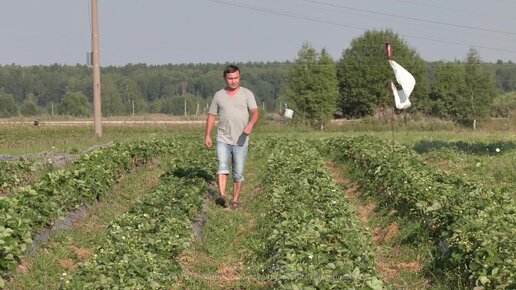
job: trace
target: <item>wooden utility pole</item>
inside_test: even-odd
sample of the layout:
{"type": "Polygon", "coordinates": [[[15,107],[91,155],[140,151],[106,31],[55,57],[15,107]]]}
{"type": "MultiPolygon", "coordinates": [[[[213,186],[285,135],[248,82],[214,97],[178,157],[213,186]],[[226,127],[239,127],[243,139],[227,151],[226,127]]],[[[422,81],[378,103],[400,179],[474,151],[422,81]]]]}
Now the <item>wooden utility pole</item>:
{"type": "Polygon", "coordinates": [[[91,0],[92,29],[92,57],[93,79],[93,95],[94,117],[95,136],[99,139],[102,135],[101,112],[101,100],[100,77],[99,50],[98,18],[97,7],[97,0],[91,0]]]}

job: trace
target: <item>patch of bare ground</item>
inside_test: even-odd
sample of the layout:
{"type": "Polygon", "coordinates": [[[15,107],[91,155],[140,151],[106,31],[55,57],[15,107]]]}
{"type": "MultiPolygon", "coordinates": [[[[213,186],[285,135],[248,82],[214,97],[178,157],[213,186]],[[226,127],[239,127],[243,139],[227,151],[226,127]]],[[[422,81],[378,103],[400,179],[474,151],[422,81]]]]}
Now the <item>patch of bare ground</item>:
{"type": "Polygon", "coordinates": [[[79,261],[85,261],[94,251],[93,249],[85,248],[78,247],[73,245],[69,245],[68,248],[69,251],[74,254],[75,258],[79,261]]]}
{"type": "MultiPolygon", "coordinates": [[[[417,273],[421,272],[421,265],[419,259],[409,261],[405,261],[406,253],[398,246],[388,242],[392,240],[400,233],[398,224],[394,222],[389,225],[384,227],[376,227],[371,230],[371,234],[375,245],[376,261],[376,271],[382,275],[384,282],[399,288],[400,275],[402,271],[417,273]]],[[[377,204],[371,201],[365,201],[361,198],[362,194],[357,184],[347,178],[343,168],[331,161],[327,161],[326,165],[335,181],[343,190],[344,195],[354,206],[361,223],[365,226],[370,225],[375,218],[377,204]]],[[[425,279],[424,283],[427,287],[429,282],[425,279]]],[[[422,289],[419,285],[413,289],[422,289]]],[[[410,288],[400,287],[406,290],[410,288]]]]}
{"type": "Polygon", "coordinates": [[[30,265],[27,261],[23,260],[18,265],[16,270],[20,273],[27,273],[30,269],[30,265]]]}
{"type": "Polygon", "coordinates": [[[59,261],[60,267],[69,272],[73,272],[77,268],[77,264],[72,261],[73,260],[68,259],[64,259],[59,261]]]}
{"type": "MultiPolygon", "coordinates": [[[[244,271],[244,258],[237,253],[232,253],[231,256],[226,256],[221,259],[217,259],[211,256],[203,250],[196,248],[200,245],[194,247],[190,250],[179,254],[179,261],[183,271],[183,278],[180,278],[177,285],[178,289],[187,289],[182,279],[203,281],[205,285],[211,289],[244,289],[240,287],[242,280],[246,278],[244,271]]],[[[238,225],[234,230],[240,233],[248,232],[254,225],[254,220],[250,220],[246,225],[238,225]]],[[[237,244],[241,243],[240,238],[236,238],[233,242],[237,244]]],[[[223,210],[229,214],[231,209],[227,208],[223,210]]]]}
{"type": "Polygon", "coordinates": [[[217,276],[218,276],[220,281],[225,284],[229,282],[242,280],[243,263],[242,261],[238,261],[229,265],[223,264],[218,268],[217,272],[217,276]]]}
{"type": "Polygon", "coordinates": [[[183,271],[182,277],[178,280],[177,289],[188,289],[185,285],[185,280],[193,280],[202,281],[205,286],[211,289],[240,289],[236,288],[244,277],[244,265],[242,260],[232,261],[221,261],[193,248],[191,251],[181,253],[179,257],[179,261],[183,271]]]}
{"type": "Polygon", "coordinates": [[[188,276],[199,280],[206,281],[210,289],[246,289],[246,285],[252,284],[256,287],[266,287],[271,286],[271,281],[261,281],[245,273],[243,258],[240,258],[236,261],[227,261],[225,262],[217,261],[208,257],[202,258],[198,256],[195,257],[196,263],[202,261],[211,263],[212,266],[216,268],[214,275],[191,272],[192,267],[183,269],[188,276]]]}

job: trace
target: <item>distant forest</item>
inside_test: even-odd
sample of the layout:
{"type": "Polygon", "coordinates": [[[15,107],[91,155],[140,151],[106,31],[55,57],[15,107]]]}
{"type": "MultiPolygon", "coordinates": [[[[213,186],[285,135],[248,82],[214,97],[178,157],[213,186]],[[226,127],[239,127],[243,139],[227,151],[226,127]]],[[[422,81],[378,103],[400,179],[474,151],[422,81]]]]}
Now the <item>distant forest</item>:
{"type": "MultiPolygon", "coordinates": [[[[213,94],[224,86],[222,71],[227,64],[174,64],[161,65],[130,64],[120,67],[109,66],[101,68],[101,81],[102,111],[104,116],[156,113],[175,115],[199,115],[205,113],[213,94]]],[[[69,66],[56,64],[47,66],[22,66],[14,65],[0,66],[0,117],[52,115],[92,116],[92,68],[84,65],[69,66]]],[[[281,96],[285,80],[293,63],[289,62],[249,62],[236,64],[241,68],[241,84],[254,92],[260,107],[269,112],[279,112],[283,106],[281,96]]],[[[498,63],[482,64],[493,72],[499,94],[516,91],[516,63],[498,61],[498,63]]],[[[432,83],[432,78],[436,68],[436,63],[427,63],[428,83],[432,83]]]]}

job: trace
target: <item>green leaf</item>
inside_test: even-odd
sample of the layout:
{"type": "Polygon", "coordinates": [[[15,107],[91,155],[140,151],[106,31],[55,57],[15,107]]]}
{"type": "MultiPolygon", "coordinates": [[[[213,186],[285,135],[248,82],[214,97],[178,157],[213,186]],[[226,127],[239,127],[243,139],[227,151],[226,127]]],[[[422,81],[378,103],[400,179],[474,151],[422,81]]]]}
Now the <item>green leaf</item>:
{"type": "Polygon", "coordinates": [[[485,276],[480,276],[479,279],[482,285],[487,285],[485,284],[490,283],[490,280],[485,276]]]}

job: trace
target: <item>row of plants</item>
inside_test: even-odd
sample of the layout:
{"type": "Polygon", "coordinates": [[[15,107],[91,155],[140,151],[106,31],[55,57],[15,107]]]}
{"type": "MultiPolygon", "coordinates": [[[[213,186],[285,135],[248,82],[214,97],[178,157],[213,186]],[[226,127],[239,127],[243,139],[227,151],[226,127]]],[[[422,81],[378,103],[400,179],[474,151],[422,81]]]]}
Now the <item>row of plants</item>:
{"type": "Polygon", "coordinates": [[[171,160],[167,165],[167,169],[160,177],[160,181],[153,191],[145,195],[132,206],[128,212],[115,220],[108,227],[108,233],[104,242],[97,247],[93,259],[80,264],[76,271],[63,274],[61,289],[91,289],[114,288],[147,289],[164,289],[182,279],[188,278],[182,272],[178,257],[188,247],[193,240],[192,221],[197,218],[204,199],[208,191],[208,183],[214,180],[215,165],[213,158],[208,157],[209,151],[203,150],[201,146],[190,146],[194,141],[189,138],[180,138],[175,141],[182,148],[181,152],[167,157],[171,160]]]}
{"type": "Polygon", "coordinates": [[[337,159],[347,161],[349,169],[354,169],[357,180],[363,187],[383,201],[385,206],[389,206],[410,218],[420,220],[422,226],[435,240],[436,248],[434,265],[445,272],[450,271],[460,276],[463,284],[480,289],[512,289],[516,287],[516,217],[516,202],[508,192],[502,188],[487,188],[483,184],[466,181],[457,174],[448,174],[426,163],[424,159],[411,149],[370,136],[342,137],[328,139],[321,145],[337,159]]]}
{"type": "Polygon", "coordinates": [[[445,171],[450,172],[467,172],[461,178],[477,183],[481,182],[490,187],[505,187],[514,194],[516,191],[516,184],[513,177],[516,176],[516,139],[512,140],[510,136],[498,137],[488,136],[462,137],[453,137],[460,138],[464,140],[450,140],[450,137],[438,137],[431,140],[424,139],[417,142],[410,142],[414,145],[405,144],[411,147],[428,161],[435,164],[445,171]]]}
{"type": "Polygon", "coordinates": [[[24,158],[13,160],[9,160],[0,162],[0,196],[9,194],[12,190],[29,182],[34,174],[35,170],[36,172],[40,166],[32,160],[24,158]]]}
{"type": "MultiPolygon", "coordinates": [[[[134,168],[150,161],[158,155],[167,152],[172,152],[182,147],[172,140],[158,140],[137,141],[130,143],[116,143],[111,147],[93,151],[82,156],[65,169],[49,172],[34,184],[22,187],[14,193],[6,197],[0,197],[0,273],[6,273],[14,269],[26,252],[32,241],[32,235],[45,226],[51,226],[56,219],[62,217],[68,212],[85,204],[90,204],[99,199],[117,182],[121,176],[134,168]]],[[[4,282],[0,277],[0,284],[4,282]]]]}
{"type": "Polygon", "coordinates": [[[214,179],[207,171],[199,167],[181,167],[173,166],[160,177],[160,182],[152,192],[147,194],[132,207],[128,212],[115,220],[108,227],[108,233],[104,242],[98,247],[92,260],[82,263],[74,273],[63,273],[61,289],[167,289],[166,285],[171,285],[183,277],[178,255],[193,242],[192,220],[197,217],[208,189],[205,178],[214,179]]]}
{"type": "Polygon", "coordinates": [[[269,230],[263,251],[265,261],[260,274],[273,283],[273,288],[296,289],[384,289],[383,282],[377,278],[375,271],[374,250],[370,234],[361,224],[352,206],[347,200],[328,172],[319,152],[306,140],[291,140],[284,138],[271,138],[267,143],[265,152],[269,152],[267,164],[263,171],[263,181],[265,193],[270,201],[267,219],[263,219],[261,227],[269,230]]]}

